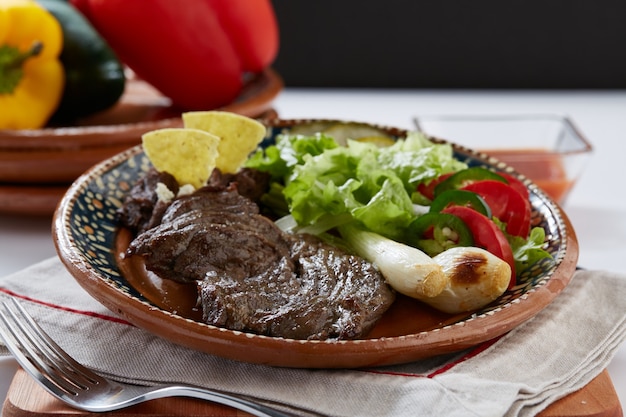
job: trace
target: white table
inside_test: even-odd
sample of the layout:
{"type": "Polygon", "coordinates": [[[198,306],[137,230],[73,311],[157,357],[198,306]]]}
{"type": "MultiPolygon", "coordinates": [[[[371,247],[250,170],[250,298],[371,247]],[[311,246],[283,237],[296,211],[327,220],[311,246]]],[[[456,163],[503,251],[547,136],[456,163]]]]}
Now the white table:
{"type": "MultiPolygon", "coordinates": [[[[413,129],[412,117],[418,114],[486,114],[519,113],[555,113],[569,115],[594,146],[595,150],[584,174],[563,207],[575,227],[580,245],[579,264],[588,269],[604,269],[624,274],[626,281],[626,267],[623,260],[626,255],[626,193],[623,180],[626,151],[626,91],[597,92],[593,91],[527,92],[493,91],[448,91],[328,90],[286,89],[275,102],[275,107],[282,118],[336,118],[372,122],[413,129]]],[[[45,219],[0,215],[0,278],[56,254],[50,232],[50,219],[45,219]]],[[[608,369],[622,404],[626,407],[626,343],[618,352],[608,369]]],[[[15,368],[13,362],[0,362],[0,393],[2,397],[15,368]]]]}

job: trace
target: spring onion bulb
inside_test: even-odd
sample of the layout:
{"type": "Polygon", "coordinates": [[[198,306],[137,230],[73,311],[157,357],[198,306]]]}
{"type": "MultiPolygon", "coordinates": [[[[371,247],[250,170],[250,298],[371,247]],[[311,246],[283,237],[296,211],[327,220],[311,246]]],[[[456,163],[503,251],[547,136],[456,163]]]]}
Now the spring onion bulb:
{"type": "Polygon", "coordinates": [[[511,271],[507,263],[484,249],[473,247],[457,247],[451,248],[432,258],[420,250],[369,231],[364,230],[351,223],[339,227],[341,236],[357,254],[374,264],[384,276],[390,286],[400,293],[419,300],[441,311],[454,314],[478,309],[492,302],[506,291],[509,283],[511,271]]]}
{"type": "Polygon", "coordinates": [[[342,237],[358,255],[364,258],[376,266],[384,276],[390,286],[400,293],[416,299],[424,300],[438,295],[444,288],[447,282],[442,266],[437,263],[429,256],[420,250],[384,237],[376,233],[363,230],[351,223],[343,225],[338,228],[342,237]]]}
{"type": "Polygon", "coordinates": [[[453,247],[435,256],[433,260],[441,266],[447,278],[447,284],[441,293],[434,297],[422,300],[426,303],[439,310],[449,313],[457,313],[475,310],[483,307],[496,299],[505,292],[509,284],[511,273],[511,268],[507,263],[484,249],[473,247],[453,247]]]}

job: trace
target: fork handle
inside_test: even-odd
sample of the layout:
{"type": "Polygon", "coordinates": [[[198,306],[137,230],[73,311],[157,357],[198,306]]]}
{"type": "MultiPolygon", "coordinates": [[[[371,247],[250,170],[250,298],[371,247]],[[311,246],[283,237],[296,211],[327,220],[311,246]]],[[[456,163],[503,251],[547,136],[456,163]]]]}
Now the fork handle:
{"type": "Polygon", "coordinates": [[[190,386],[166,386],[146,394],[141,398],[137,398],[138,402],[159,398],[176,396],[181,397],[187,397],[205,400],[229,406],[248,413],[258,417],[292,417],[303,416],[302,412],[308,413],[310,415],[319,415],[302,410],[301,413],[295,414],[287,413],[258,402],[258,400],[249,399],[243,396],[238,396],[233,394],[229,394],[214,390],[190,386]]]}

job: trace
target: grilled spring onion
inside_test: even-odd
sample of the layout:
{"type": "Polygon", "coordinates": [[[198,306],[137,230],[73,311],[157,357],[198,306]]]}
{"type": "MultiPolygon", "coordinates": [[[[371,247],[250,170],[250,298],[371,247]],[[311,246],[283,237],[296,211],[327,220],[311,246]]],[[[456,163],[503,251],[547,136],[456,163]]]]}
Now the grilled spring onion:
{"type": "Polygon", "coordinates": [[[442,292],[447,283],[447,279],[442,267],[429,256],[420,250],[384,237],[378,234],[361,229],[352,223],[342,225],[338,228],[342,237],[357,254],[377,266],[391,287],[400,293],[416,299],[424,300],[435,296],[442,292]]]}
{"type": "Polygon", "coordinates": [[[420,250],[359,228],[353,224],[346,224],[339,227],[340,234],[356,253],[376,265],[386,279],[389,285],[402,294],[418,299],[439,310],[449,313],[459,313],[473,310],[483,307],[498,298],[507,289],[510,277],[510,268],[507,263],[485,250],[474,247],[457,247],[449,249],[432,258],[420,250]]]}
{"type": "Polygon", "coordinates": [[[447,278],[447,284],[441,293],[436,296],[422,301],[441,311],[449,313],[457,313],[471,311],[481,308],[495,300],[507,290],[510,279],[511,269],[507,263],[484,249],[473,247],[453,247],[435,256],[433,260],[441,266],[447,278]]]}

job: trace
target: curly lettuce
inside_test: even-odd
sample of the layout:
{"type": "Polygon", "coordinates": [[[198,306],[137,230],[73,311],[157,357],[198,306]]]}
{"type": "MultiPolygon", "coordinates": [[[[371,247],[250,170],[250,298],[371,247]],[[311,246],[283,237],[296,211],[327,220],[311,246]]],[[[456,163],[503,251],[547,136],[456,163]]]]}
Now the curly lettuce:
{"type": "MultiPolygon", "coordinates": [[[[418,183],[448,172],[453,172],[465,168],[466,164],[455,159],[452,147],[447,144],[435,144],[418,132],[412,132],[389,147],[380,147],[371,143],[348,140],[347,146],[338,146],[336,142],[322,133],[314,136],[280,135],[276,138],[276,144],[259,151],[250,158],[246,165],[269,173],[281,186],[273,186],[274,192],[281,192],[295,220],[302,226],[308,226],[327,221],[329,217],[340,216],[345,219],[357,220],[372,231],[391,238],[398,238],[415,218],[411,197],[418,183]]],[[[267,200],[276,201],[275,194],[267,200]]]]}

